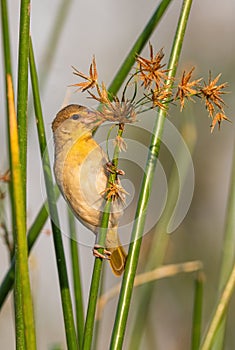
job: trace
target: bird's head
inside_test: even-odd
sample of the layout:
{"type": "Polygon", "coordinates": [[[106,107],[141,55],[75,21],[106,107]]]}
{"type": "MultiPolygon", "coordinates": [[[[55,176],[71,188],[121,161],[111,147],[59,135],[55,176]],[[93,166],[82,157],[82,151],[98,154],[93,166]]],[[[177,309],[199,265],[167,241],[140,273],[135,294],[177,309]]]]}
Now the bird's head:
{"type": "Polygon", "coordinates": [[[92,133],[92,131],[98,127],[102,122],[98,115],[95,111],[91,110],[86,107],[74,104],[72,104],[65,107],[57,113],[55,118],[52,123],[52,128],[54,135],[62,135],[70,137],[74,137],[78,138],[87,133],[92,133]]]}

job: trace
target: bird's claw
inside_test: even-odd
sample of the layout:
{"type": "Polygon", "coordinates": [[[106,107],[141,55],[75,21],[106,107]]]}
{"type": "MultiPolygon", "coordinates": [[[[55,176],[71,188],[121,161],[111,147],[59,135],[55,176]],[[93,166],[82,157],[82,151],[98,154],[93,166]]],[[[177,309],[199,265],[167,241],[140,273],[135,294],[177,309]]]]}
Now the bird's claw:
{"type": "Polygon", "coordinates": [[[109,260],[110,260],[111,252],[104,248],[104,247],[97,244],[96,244],[93,249],[93,255],[98,258],[109,260]],[[104,249],[103,252],[103,254],[98,251],[99,248],[100,250],[100,248],[104,249]]]}
{"type": "Polygon", "coordinates": [[[125,176],[125,172],[123,170],[119,169],[117,169],[115,165],[110,161],[106,163],[106,168],[109,173],[123,176],[124,174],[125,176]]]}

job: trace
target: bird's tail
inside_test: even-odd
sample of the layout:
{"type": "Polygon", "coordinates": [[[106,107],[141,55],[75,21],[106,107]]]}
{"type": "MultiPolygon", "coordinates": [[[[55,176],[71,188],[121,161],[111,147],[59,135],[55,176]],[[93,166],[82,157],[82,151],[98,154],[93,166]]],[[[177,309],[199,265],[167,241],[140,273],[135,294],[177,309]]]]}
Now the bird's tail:
{"type": "Polygon", "coordinates": [[[112,253],[110,257],[110,262],[109,260],[113,273],[117,276],[121,276],[122,272],[123,273],[125,266],[127,255],[123,247],[120,245],[112,251],[112,253]]]}
{"type": "Polygon", "coordinates": [[[106,240],[107,249],[111,252],[110,260],[109,260],[113,273],[117,276],[121,276],[125,268],[127,254],[121,244],[118,237],[116,229],[110,229],[109,228],[108,233],[106,240]]]}

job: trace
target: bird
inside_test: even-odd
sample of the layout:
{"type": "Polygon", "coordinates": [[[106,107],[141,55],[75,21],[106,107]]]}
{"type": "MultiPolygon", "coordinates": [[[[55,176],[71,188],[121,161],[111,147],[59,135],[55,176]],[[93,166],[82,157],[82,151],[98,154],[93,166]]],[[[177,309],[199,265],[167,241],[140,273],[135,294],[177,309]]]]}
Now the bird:
{"type": "MultiPolygon", "coordinates": [[[[97,117],[98,113],[94,110],[75,104],[70,104],[59,111],[52,123],[52,127],[54,143],[54,171],[56,182],[62,195],[78,220],[85,226],[97,235],[100,225],[101,227],[102,212],[105,202],[105,193],[107,193],[107,188],[109,176],[109,172],[106,165],[109,163],[107,155],[93,137],[93,132],[103,121],[97,117]]],[[[109,260],[114,275],[121,276],[125,267],[127,256],[125,250],[121,244],[118,234],[118,229],[119,219],[123,214],[123,204],[117,199],[112,202],[112,209],[110,213],[104,254],[100,254],[98,251],[99,246],[95,244],[93,252],[96,257],[105,258],[109,260]]]]}

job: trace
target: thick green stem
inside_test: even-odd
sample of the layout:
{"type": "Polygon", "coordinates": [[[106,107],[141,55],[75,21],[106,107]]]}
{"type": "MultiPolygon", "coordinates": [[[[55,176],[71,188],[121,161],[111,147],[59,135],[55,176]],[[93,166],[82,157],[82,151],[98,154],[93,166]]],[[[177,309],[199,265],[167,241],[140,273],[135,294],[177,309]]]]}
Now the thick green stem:
{"type": "MultiPolygon", "coordinates": [[[[175,163],[172,167],[171,174],[168,184],[168,194],[166,206],[153,234],[150,251],[147,253],[147,257],[144,269],[145,271],[149,271],[155,269],[163,264],[169,241],[171,239],[171,235],[167,233],[167,229],[178,199],[178,191],[179,187],[175,184],[179,173],[175,163]]],[[[142,287],[138,294],[137,306],[135,312],[135,320],[132,324],[132,329],[130,332],[130,343],[128,347],[129,350],[133,349],[137,350],[141,348],[141,343],[143,335],[146,329],[141,322],[139,322],[141,315],[145,314],[145,319],[149,318],[151,311],[151,303],[157,286],[157,282],[153,283],[147,284],[142,287]]],[[[191,153],[193,152],[196,143],[195,132],[195,127],[187,114],[182,121],[180,132],[184,139],[191,153]]],[[[184,184],[188,171],[190,158],[185,157],[185,145],[180,143],[177,149],[177,155],[176,159],[178,159],[177,163],[181,165],[181,180],[184,184]]]]}
{"type": "MultiPolygon", "coordinates": [[[[26,328],[25,322],[33,323],[32,319],[28,321],[28,317],[24,317],[24,299],[29,292],[22,292],[25,287],[29,289],[28,283],[23,284],[21,267],[23,268],[23,263],[20,259],[26,259],[24,263],[26,265],[28,264],[27,259],[26,222],[26,184],[27,162],[27,114],[28,92],[28,63],[29,41],[30,11],[30,0],[21,0],[20,15],[19,40],[18,63],[18,80],[17,103],[17,115],[19,147],[19,167],[22,192],[22,210],[20,219],[24,228],[21,233],[16,231],[16,239],[15,254],[16,258],[15,283],[15,307],[16,329],[16,347],[20,349],[25,347],[28,348],[32,345],[32,350],[36,345],[36,341],[30,338],[31,335],[26,328]],[[25,334],[25,345],[22,337],[23,331],[25,334]],[[27,336],[30,339],[27,341],[27,336]]],[[[17,223],[18,217],[15,220],[17,231],[17,223]]],[[[25,266],[24,272],[28,274],[25,266]]],[[[25,282],[28,278],[25,275],[25,282]]],[[[13,190],[14,194],[15,196],[15,190],[13,190]]],[[[19,204],[15,204],[17,207],[19,204]]],[[[15,214],[17,217],[17,212],[15,214]]],[[[32,334],[33,337],[34,330],[32,334]]]]}
{"type": "MultiPolygon", "coordinates": [[[[128,257],[123,279],[117,310],[116,317],[111,340],[110,349],[117,350],[122,348],[130,304],[135,276],[144,227],[149,198],[151,190],[154,172],[159,153],[166,112],[161,110],[156,120],[150,145],[147,163],[146,165],[144,178],[142,184],[137,207],[134,225],[132,233],[131,243],[129,248],[128,257]]],[[[192,0],[186,0],[183,4],[172,50],[168,67],[169,71],[168,79],[165,85],[169,84],[169,90],[171,89],[172,83],[172,79],[175,75],[180,53],[181,51],[184,35],[189,14],[191,6],[192,0]]]]}
{"type": "Polygon", "coordinates": [[[16,329],[16,345],[17,349],[36,349],[36,342],[32,298],[30,288],[28,265],[28,253],[26,235],[25,208],[24,193],[22,183],[20,157],[18,138],[17,122],[14,104],[13,88],[12,83],[11,76],[8,76],[8,93],[10,136],[11,159],[12,163],[11,167],[12,171],[12,181],[14,200],[14,207],[16,228],[15,257],[16,255],[15,278],[15,307],[16,329]]]}

